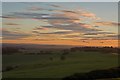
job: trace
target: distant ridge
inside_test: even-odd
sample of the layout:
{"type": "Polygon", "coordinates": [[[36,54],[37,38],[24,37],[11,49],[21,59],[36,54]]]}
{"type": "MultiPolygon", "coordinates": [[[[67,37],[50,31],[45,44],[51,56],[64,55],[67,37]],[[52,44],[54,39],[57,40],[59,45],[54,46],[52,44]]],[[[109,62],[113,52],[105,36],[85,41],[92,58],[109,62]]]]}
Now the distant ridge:
{"type": "Polygon", "coordinates": [[[39,48],[44,49],[54,49],[52,48],[56,49],[60,49],[69,48],[76,47],[81,47],[79,46],[66,45],[55,45],[41,44],[16,44],[8,43],[4,43],[3,42],[2,47],[17,47],[26,48],[30,48],[34,49],[32,48],[37,49],[39,48]]]}

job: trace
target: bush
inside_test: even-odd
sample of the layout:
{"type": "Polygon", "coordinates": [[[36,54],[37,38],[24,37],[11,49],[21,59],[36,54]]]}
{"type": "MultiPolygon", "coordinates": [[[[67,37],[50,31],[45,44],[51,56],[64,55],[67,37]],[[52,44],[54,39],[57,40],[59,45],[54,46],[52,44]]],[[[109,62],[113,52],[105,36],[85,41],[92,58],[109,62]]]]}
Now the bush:
{"type": "Polygon", "coordinates": [[[77,73],[71,76],[64,78],[62,79],[65,80],[90,80],[103,79],[115,78],[119,78],[120,76],[119,72],[120,74],[120,68],[119,67],[117,68],[113,68],[105,70],[96,70],[86,73],[77,73]]]}
{"type": "Polygon", "coordinates": [[[18,68],[18,66],[8,66],[4,68],[3,67],[3,72],[10,71],[16,68],[18,68]]]}
{"type": "Polygon", "coordinates": [[[63,54],[60,58],[61,60],[65,60],[66,58],[63,54]]]}
{"type": "Polygon", "coordinates": [[[48,58],[52,61],[53,61],[53,58],[52,57],[48,58]]]}

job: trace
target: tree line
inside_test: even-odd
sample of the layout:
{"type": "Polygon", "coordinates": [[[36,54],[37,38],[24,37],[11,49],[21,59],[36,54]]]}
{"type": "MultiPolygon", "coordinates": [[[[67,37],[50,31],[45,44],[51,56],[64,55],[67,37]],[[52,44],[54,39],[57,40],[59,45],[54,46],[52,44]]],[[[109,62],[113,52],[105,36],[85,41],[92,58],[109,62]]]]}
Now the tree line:
{"type": "MultiPolygon", "coordinates": [[[[80,51],[89,52],[95,52],[108,53],[119,53],[120,49],[119,48],[109,47],[72,47],[74,48],[67,49],[63,49],[62,52],[63,54],[67,54],[71,52],[76,52],[77,51],[82,52],[80,51]]],[[[14,47],[2,47],[2,51],[3,55],[5,54],[9,55],[17,53],[23,53],[19,50],[22,48],[14,47]]],[[[44,51],[40,50],[39,52],[30,53],[31,54],[35,55],[34,54],[40,55],[38,54],[50,54],[53,52],[49,51],[44,51]]],[[[27,54],[26,51],[25,54],[27,54]]],[[[24,49],[23,47],[22,49],[24,49]]],[[[27,49],[26,48],[26,50],[27,50],[27,49]]],[[[29,53],[28,53],[28,54],[29,54],[29,53]]]]}
{"type": "Polygon", "coordinates": [[[109,53],[118,53],[120,49],[119,48],[109,47],[73,47],[75,48],[71,48],[70,51],[72,52],[79,51],[92,52],[96,52],[109,53]]]}

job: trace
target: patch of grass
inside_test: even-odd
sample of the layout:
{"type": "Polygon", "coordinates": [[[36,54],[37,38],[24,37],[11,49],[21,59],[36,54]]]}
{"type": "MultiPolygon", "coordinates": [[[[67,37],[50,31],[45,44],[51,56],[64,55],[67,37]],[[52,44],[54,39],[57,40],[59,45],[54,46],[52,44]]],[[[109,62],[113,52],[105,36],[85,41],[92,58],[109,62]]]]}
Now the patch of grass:
{"type": "Polygon", "coordinates": [[[56,52],[52,53],[54,54],[38,55],[3,55],[3,66],[7,66],[18,65],[20,66],[17,68],[3,73],[3,77],[6,78],[60,78],[71,75],[75,73],[88,72],[94,70],[101,69],[105,69],[118,66],[118,59],[117,55],[109,54],[104,54],[96,52],[72,52],[66,55],[65,56],[65,60],[61,60],[61,54],[56,52]],[[50,57],[54,58],[52,59],[54,60],[50,60],[50,57]]]}

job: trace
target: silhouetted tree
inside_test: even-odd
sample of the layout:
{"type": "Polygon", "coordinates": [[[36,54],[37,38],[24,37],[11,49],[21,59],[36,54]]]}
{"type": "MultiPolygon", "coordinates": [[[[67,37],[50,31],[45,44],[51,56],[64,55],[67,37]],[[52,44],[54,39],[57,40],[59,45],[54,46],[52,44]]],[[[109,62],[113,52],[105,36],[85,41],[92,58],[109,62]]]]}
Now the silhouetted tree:
{"type": "Polygon", "coordinates": [[[69,54],[69,50],[63,50],[62,56],[63,55],[65,55],[69,54]]]}

